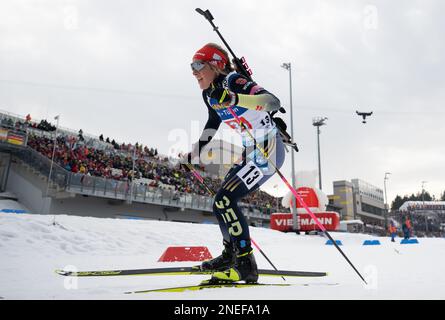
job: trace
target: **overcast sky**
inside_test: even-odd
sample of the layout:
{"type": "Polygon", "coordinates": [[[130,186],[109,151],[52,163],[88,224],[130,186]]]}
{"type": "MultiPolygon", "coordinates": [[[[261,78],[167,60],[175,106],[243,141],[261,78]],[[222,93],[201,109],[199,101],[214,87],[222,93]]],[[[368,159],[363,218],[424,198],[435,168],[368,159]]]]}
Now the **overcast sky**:
{"type": "MultiPolygon", "coordinates": [[[[60,126],[116,139],[121,142],[139,142],[156,148],[166,154],[173,143],[167,139],[174,130],[185,130],[190,133],[193,124],[200,123],[201,129],[207,118],[207,112],[198,86],[191,73],[190,62],[194,52],[208,42],[221,42],[207,21],[195,12],[194,8],[210,9],[220,30],[237,55],[246,57],[258,83],[278,96],[289,111],[289,72],[279,66],[284,62],[292,62],[294,134],[300,149],[295,161],[297,170],[317,170],[316,128],[311,125],[314,117],[328,117],[327,125],[321,128],[321,154],[324,192],[332,193],[332,181],[360,178],[383,189],[384,172],[392,172],[387,183],[389,200],[400,195],[420,192],[423,180],[427,191],[438,196],[445,190],[444,59],[445,1],[307,1],[260,1],[256,0],[230,1],[125,1],[95,0],[47,1],[0,1],[0,109],[23,116],[30,113],[33,118],[51,120],[60,113],[60,126]],[[374,112],[365,125],[356,114],[355,110],[374,112]]],[[[290,180],[290,154],[282,171],[290,180]]],[[[289,121],[289,112],[284,118],[289,121]]]]}

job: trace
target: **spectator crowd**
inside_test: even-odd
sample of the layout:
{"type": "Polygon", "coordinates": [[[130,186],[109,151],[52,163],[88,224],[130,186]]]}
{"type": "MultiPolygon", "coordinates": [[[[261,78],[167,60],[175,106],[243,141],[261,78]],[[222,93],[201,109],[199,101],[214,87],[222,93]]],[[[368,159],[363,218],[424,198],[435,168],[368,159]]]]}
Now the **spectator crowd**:
{"type": "Polygon", "coordinates": [[[25,119],[25,121],[17,120],[14,121],[12,118],[8,117],[2,117],[1,122],[0,120],[0,125],[5,128],[12,129],[22,132],[26,132],[26,128],[30,128],[51,132],[56,130],[56,127],[50,123],[45,120],[41,120],[39,123],[35,122],[31,122],[31,118],[29,114],[25,119]]]}
{"type": "MultiPolygon", "coordinates": [[[[125,143],[119,144],[114,139],[106,138],[101,134],[98,139],[85,139],[84,132],[80,129],[78,134],[68,134],[62,131],[58,133],[54,157],[54,162],[70,172],[123,181],[134,181],[138,183],[146,184],[152,187],[161,187],[167,185],[173,187],[175,191],[182,193],[190,193],[200,195],[208,195],[207,190],[197,181],[195,177],[176,166],[172,165],[168,158],[161,156],[155,148],[149,148],[138,143],[134,145],[125,143]],[[133,155],[135,155],[135,160],[133,165],[133,155]]],[[[29,114],[24,121],[2,117],[1,126],[26,131],[26,127],[36,129],[28,131],[28,146],[50,159],[53,157],[54,141],[49,135],[39,134],[38,130],[49,132],[55,131],[55,126],[43,119],[38,123],[32,121],[29,114]]],[[[242,200],[244,206],[257,208],[261,211],[269,214],[277,209],[277,202],[275,198],[262,191],[257,191],[242,200]]],[[[216,191],[221,185],[223,180],[203,174],[206,184],[216,191]]],[[[283,212],[289,211],[282,207],[279,200],[278,209],[283,212]]],[[[198,169],[203,170],[203,166],[198,169]]]]}

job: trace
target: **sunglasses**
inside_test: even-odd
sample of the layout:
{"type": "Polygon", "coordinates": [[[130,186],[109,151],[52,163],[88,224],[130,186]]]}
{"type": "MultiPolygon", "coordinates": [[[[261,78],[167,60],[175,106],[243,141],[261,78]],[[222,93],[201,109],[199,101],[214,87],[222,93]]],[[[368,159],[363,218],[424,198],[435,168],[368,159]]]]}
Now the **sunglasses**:
{"type": "Polygon", "coordinates": [[[194,61],[196,62],[192,62],[191,65],[192,70],[195,71],[199,72],[200,71],[205,67],[205,63],[201,61],[194,61]]]}

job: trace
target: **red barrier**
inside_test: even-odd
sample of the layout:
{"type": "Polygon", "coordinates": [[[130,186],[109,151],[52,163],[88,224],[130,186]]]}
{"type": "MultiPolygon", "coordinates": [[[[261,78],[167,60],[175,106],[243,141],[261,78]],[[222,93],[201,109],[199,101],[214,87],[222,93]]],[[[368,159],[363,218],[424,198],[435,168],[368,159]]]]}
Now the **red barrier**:
{"type": "Polygon", "coordinates": [[[202,261],[207,260],[213,258],[209,251],[207,247],[190,247],[178,246],[176,247],[168,247],[163,254],[159,259],[158,262],[166,262],[187,261],[202,261]]]}
{"type": "MultiPolygon", "coordinates": [[[[271,229],[285,232],[292,231],[293,222],[291,213],[274,213],[271,215],[270,226],[271,229]]],[[[334,212],[320,212],[314,214],[320,221],[323,226],[329,231],[333,231],[338,228],[340,219],[338,213],[334,212]]],[[[297,216],[299,220],[300,231],[305,231],[320,230],[313,219],[311,218],[309,214],[298,214],[297,216]]]]}

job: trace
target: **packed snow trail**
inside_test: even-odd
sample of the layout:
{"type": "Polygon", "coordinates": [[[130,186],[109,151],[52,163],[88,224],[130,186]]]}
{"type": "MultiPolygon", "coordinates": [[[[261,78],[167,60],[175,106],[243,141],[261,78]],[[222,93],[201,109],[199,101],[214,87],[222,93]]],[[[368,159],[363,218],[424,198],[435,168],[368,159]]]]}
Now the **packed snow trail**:
{"type": "MultiPolygon", "coordinates": [[[[340,283],[335,286],[323,285],[276,287],[206,289],[199,291],[173,292],[154,292],[147,295],[125,295],[124,292],[179,286],[196,285],[209,276],[139,276],[76,278],[57,275],[53,270],[69,268],[76,270],[158,268],[196,265],[196,262],[182,263],[162,263],[157,261],[168,246],[207,246],[214,257],[221,252],[220,228],[216,225],[139,220],[105,219],[62,215],[54,216],[47,215],[0,213],[0,297],[7,299],[243,299],[251,300],[267,299],[445,299],[445,239],[419,239],[419,245],[401,245],[399,237],[396,243],[391,243],[390,238],[380,238],[359,234],[333,233],[334,238],[343,241],[342,249],[348,254],[368,280],[369,285],[365,287],[333,247],[325,244],[327,239],[319,236],[287,234],[263,228],[252,228],[252,235],[280,270],[329,271],[328,277],[309,279],[287,279],[287,283],[340,283]],[[363,241],[376,238],[383,244],[379,246],[362,246],[363,241]]],[[[259,268],[270,268],[268,263],[257,251],[256,255],[259,268]]],[[[280,282],[274,279],[261,278],[261,283],[280,282]]]]}

